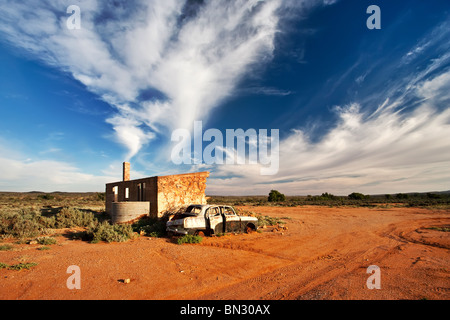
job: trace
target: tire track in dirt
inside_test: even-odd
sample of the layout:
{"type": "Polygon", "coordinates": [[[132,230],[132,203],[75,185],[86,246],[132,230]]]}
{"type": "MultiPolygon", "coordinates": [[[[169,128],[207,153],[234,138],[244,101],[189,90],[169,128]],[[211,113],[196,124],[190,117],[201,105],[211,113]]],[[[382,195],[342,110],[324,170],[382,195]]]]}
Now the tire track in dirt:
{"type": "Polygon", "coordinates": [[[236,251],[248,252],[254,254],[264,256],[270,258],[285,260],[289,262],[296,260],[287,256],[282,254],[274,254],[266,251],[262,249],[255,248],[250,245],[238,242],[234,244],[232,241],[222,242],[213,241],[209,241],[201,244],[202,246],[206,246],[224,249],[236,251]]]}
{"type": "Polygon", "coordinates": [[[410,243],[435,247],[445,249],[450,249],[450,245],[448,241],[444,242],[434,241],[430,241],[424,238],[421,234],[429,233],[433,232],[433,228],[445,227],[448,228],[450,224],[450,219],[436,218],[430,218],[426,219],[415,220],[414,222],[404,222],[397,224],[392,225],[388,232],[382,232],[381,234],[390,238],[396,240],[405,244],[412,244],[410,243]]]}
{"type": "Polygon", "coordinates": [[[283,299],[296,299],[303,294],[326,282],[343,274],[351,272],[361,267],[361,263],[352,263],[358,261],[362,261],[364,256],[374,249],[356,252],[342,256],[335,251],[323,251],[310,258],[286,259],[286,264],[281,267],[273,269],[259,275],[250,277],[218,289],[210,294],[198,297],[198,299],[208,299],[220,296],[221,299],[248,299],[251,293],[250,299],[268,299],[272,300],[283,299]],[[240,296],[239,292],[245,292],[246,298],[240,296]]]}
{"type": "MultiPolygon", "coordinates": [[[[386,258],[398,253],[400,244],[407,241],[398,236],[404,228],[404,222],[386,225],[369,232],[352,232],[350,238],[348,234],[343,234],[333,238],[331,242],[326,243],[325,239],[319,240],[323,244],[317,248],[341,248],[346,250],[335,249],[330,251],[317,250],[312,257],[302,257],[294,259],[286,259],[286,265],[269,271],[263,274],[245,279],[222,288],[218,288],[212,293],[198,297],[200,299],[220,297],[224,299],[243,299],[247,298],[254,299],[301,299],[309,293],[337,278],[356,273],[361,275],[361,286],[363,290],[367,278],[366,271],[367,267],[375,262],[381,265],[386,258]],[[239,292],[245,292],[245,297],[240,296],[239,292]],[[367,248],[361,251],[361,247],[367,248]]],[[[227,244],[222,246],[232,249],[255,250],[227,244]]],[[[267,254],[260,250],[256,250],[262,254],[267,254]]],[[[388,265],[382,268],[389,269],[388,265]]]]}

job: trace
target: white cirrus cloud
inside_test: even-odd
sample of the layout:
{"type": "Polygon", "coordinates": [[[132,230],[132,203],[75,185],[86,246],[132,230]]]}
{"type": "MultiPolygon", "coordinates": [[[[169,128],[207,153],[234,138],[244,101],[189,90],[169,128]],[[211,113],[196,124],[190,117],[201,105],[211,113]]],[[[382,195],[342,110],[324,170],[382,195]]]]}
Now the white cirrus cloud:
{"type": "Polygon", "coordinates": [[[450,172],[450,137],[450,108],[442,106],[442,101],[448,101],[448,90],[450,83],[450,71],[445,71],[433,77],[426,77],[422,74],[420,83],[415,77],[413,89],[410,82],[399,80],[405,87],[403,91],[408,93],[392,101],[388,97],[383,104],[370,113],[366,111],[357,103],[333,108],[339,120],[319,141],[312,141],[307,131],[298,129],[294,130],[280,142],[280,168],[278,174],[271,177],[258,175],[259,166],[239,165],[218,167],[214,176],[223,178],[210,178],[208,189],[209,194],[244,194],[251,184],[251,194],[267,194],[269,189],[276,189],[291,195],[319,194],[329,192],[340,195],[346,195],[352,192],[375,193],[419,192],[449,190],[450,172]],[[409,95],[414,95],[419,101],[415,108],[407,108],[410,99],[409,95]]]}
{"type": "Polygon", "coordinates": [[[115,131],[116,140],[128,149],[127,159],[133,157],[162,130],[171,130],[175,128],[190,128],[195,120],[206,120],[213,109],[230,96],[241,78],[257,65],[271,60],[273,54],[275,37],[279,29],[280,12],[291,12],[295,9],[305,10],[319,4],[329,4],[329,1],[309,0],[297,1],[265,0],[208,1],[199,5],[197,1],[162,0],[146,1],[142,0],[105,2],[96,0],[81,0],[76,3],[81,9],[81,30],[68,30],[66,23],[69,16],[65,11],[73,1],[62,0],[56,1],[31,0],[24,3],[11,0],[4,0],[0,14],[0,32],[6,40],[14,45],[27,50],[32,56],[69,73],[115,108],[116,114],[108,120],[115,131]],[[142,99],[142,93],[152,89],[161,94],[152,99],[142,99]]]}

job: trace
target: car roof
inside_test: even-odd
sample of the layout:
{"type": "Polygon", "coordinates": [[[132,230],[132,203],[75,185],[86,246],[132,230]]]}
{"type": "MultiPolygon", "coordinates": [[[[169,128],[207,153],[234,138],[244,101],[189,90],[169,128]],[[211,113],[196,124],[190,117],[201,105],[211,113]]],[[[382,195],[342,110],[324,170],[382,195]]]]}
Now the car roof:
{"type": "Polygon", "coordinates": [[[187,207],[190,207],[191,206],[204,208],[215,207],[221,206],[222,207],[232,207],[229,205],[222,205],[206,204],[192,204],[187,207]]]}

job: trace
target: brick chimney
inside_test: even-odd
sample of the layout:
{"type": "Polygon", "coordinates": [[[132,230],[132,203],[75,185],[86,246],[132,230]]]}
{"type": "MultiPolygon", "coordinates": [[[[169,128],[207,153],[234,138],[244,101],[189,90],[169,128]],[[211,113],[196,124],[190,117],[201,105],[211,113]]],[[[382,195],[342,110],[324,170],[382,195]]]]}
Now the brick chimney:
{"type": "Polygon", "coordinates": [[[129,181],[130,179],[130,163],[128,162],[123,162],[123,181],[129,181]]]}

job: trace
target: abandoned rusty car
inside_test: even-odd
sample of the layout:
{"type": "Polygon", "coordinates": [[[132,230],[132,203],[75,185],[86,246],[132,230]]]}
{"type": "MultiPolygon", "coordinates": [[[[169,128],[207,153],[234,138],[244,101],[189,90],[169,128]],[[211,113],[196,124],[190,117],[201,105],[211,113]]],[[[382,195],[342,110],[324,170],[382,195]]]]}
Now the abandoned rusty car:
{"type": "Polygon", "coordinates": [[[235,213],[234,207],[222,205],[190,205],[183,213],[175,215],[172,219],[168,221],[166,225],[168,234],[171,235],[184,235],[189,234],[205,236],[206,235],[216,235],[226,233],[239,233],[244,232],[249,233],[257,230],[258,220],[256,217],[245,216],[241,216],[235,213]]]}

